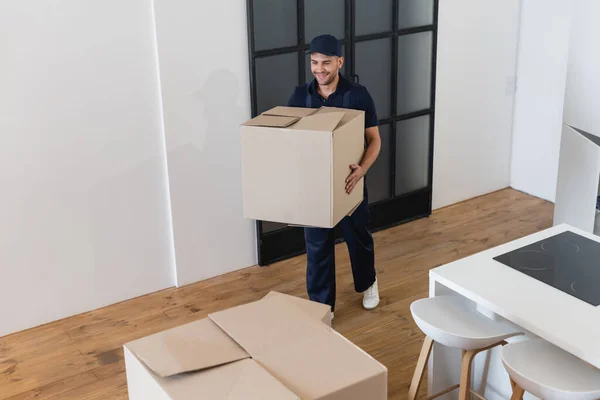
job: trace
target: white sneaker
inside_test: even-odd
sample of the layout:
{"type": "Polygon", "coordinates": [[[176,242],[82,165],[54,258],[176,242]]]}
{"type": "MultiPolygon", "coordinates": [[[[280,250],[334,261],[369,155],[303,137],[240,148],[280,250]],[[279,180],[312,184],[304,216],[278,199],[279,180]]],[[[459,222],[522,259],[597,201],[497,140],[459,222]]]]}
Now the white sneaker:
{"type": "Polygon", "coordinates": [[[332,311],[330,312],[331,322],[333,322],[334,316],[334,312],[332,311]]]}
{"type": "Polygon", "coordinates": [[[364,292],[363,293],[363,307],[368,310],[372,310],[372,309],[376,308],[380,300],[378,290],[378,283],[376,279],[373,285],[364,292]]]}

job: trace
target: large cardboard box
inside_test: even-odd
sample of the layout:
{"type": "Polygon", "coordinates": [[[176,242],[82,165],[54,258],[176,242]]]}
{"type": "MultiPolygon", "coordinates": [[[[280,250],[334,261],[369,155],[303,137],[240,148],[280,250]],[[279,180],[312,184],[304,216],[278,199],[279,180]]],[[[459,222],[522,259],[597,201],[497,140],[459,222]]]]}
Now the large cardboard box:
{"type": "Polygon", "coordinates": [[[387,400],[387,368],[332,329],[329,324],[330,307],[273,292],[261,300],[212,314],[207,318],[128,343],[124,347],[128,387],[130,400],[291,400],[295,399],[310,400],[387,400]]]}
{"type": "Polygon", "coordinates": [[[243,209],[245,218],[293,225],[332,228],[344,217],[352,213],[363,200],[364,179],[360,181],[351,194],[345,193],[346,179],[351,172],[350,165],[360,163],[364,152],[364,111],[329,107],[317,109],[285,107],[276,107],[242,124],[241,130],[243,192],[243,209]]]}

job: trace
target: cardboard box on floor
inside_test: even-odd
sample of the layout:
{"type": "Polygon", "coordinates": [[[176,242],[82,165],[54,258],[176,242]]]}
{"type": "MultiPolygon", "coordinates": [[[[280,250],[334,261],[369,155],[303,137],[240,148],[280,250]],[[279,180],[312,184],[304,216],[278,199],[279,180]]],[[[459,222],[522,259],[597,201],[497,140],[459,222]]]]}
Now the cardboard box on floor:
{"type": "Polygon", "coordinates": [[[283,223],[291,225],[332,228],[344,217],[351,214],[363,200],[364,179],[359,182],[351,194],[345,193],[346,179],[351,172],[350,165],[359,163],[364,153],[364,111],[329,107],[317,109],[286,107],[276,107],[242,124],[241,129],[243,200],[244,217],[251,219],[283,223]]]}
{"type": "Polygon", "coordinates": [[[318,400],[387,400],[387,368],[332,329],[329,324],[330,308],[326,306],[274,292],[261,300],[212,314],[207,318],[128,343],[124,347],[127,380],[130,400],[193,400],[199,399],[222,400],[318,400]]]}

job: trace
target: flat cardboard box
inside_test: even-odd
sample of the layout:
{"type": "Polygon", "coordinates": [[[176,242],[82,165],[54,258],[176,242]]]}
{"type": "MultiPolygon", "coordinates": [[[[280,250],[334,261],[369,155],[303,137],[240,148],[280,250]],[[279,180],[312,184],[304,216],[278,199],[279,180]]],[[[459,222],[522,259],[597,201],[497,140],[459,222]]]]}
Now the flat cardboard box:
{"type": "Polygon", "coordinates": [[[129,396],[130,400],[178,400],[189,399],[234,400],[251,399],[274,400],[301,399],[344,400],[387,400],[387,368],[328,326],[330,307],[273,292],[263,299],[209,315],[209,318],[188,324],[128,343],[124,347],[129,396]]]}
{"type": "Polygon", "coordinates": [[[364,153],[364,111],[340,108],[324,107],[317,109],[286,107],[276,107],[242,124],[241,129],[243,200],[244,217],[251,219],[289,224],[289,225],[332,228],[346,215],[351,215],[363,200],[364,180],[360,180],[351,194],[345,193],[346,179],[351,173],[350,164],[359,164],[364,153]]]}

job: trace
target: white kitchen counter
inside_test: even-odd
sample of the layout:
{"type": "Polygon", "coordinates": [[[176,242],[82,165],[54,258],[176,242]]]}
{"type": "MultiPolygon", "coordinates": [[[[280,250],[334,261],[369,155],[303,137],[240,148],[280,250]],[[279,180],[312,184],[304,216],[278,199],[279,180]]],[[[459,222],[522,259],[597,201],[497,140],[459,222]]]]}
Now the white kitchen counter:
{"type": "MultiPolygon", "coordinates": [[[[434,269],[430,270],[430,296],[445,294],[458,294],[475,302],[483,313],[493,318],[514,324],[522,328],[526,335],[512,340],[522,340],[532,337],[541,337],[600,369],[600,309],[492,259],[498,256],[566,231],[570,231],[600,243],[600,238],[570,226],[562,224],[434,269]]],[[[480,354],[475,358],[473,382],[474,389],[484,393],[489,400],[510,398],[510,383],[499,357],[500,347],[480,354]]],[[[429,365],[429,386],[430,394],[457,383],[460,371],[460,352],[436,344],[429,365]]],[[[441,397],[447,399],[457,398],[457,392],[441,397]]]]}

